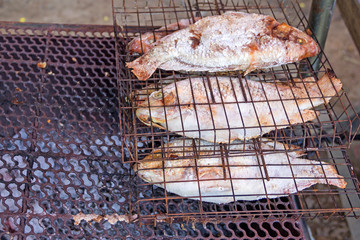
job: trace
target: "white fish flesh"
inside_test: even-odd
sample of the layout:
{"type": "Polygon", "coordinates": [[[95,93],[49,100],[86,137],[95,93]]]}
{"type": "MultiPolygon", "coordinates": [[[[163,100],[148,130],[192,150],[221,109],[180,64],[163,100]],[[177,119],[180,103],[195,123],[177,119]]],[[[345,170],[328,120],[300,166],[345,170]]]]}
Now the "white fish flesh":
{"type": "Polygon", "coordinates": [[[141,80],[145,80],[149,78],[157,68],[166,70],[185,71],[207,71],[212,72],[241,70],[245,71],[245,75],[250,72],[256,69],[263,69],[298,61],[305,58],[317,55],[320,50],[315,41],[308,35],[304,32],[285,23],[280,23],[270,16],[237,12],[227,12],[222,15],[206,17],[200,20],[186,28],[175,32],[164,37],[157,41],[155,46],[142,56],[131,62],[127,62],[127,67],[133,69],[132,72],[141,80]]]}
{"type": "Polygon", "coordinates": [[[194,78],[182,80],[168,85],[157,91],[153,91],[148,98],[143,98],[136,112],[137,117],[145,124],[154,126],[192,138],[200,138],[211,142],[228,143],[238,139],[243,140],[257,137],[276,129],[285,128],[292,124],[303,123],[315,119],[318,114],[312,108],[326,103],[341,90],[342,84],[329,70],[317,81],[312,77],[304,79],[294,79],[295,85],[280,83],[272,83],[225,77],[210,77],[208,82],[205,78],[194,78]]]}
{"type": "Polygon", "coordinates": [[[343,188],[347,187],[343,177],[339,175],[333,166],[324,162],[302,159],[303,151],[289,151],[286,155],[285,150],[289,147],[280,143],[276,143],[276,148],[279,152],[274,151],[274,142],[261,143],[266,168],[270,181],[265,180],[265,171],[259,156],[254,153],[254,144],[246,142],[245,149],[248,153],[240,154],[244,150],[243,143],[238,142],[229,146],[228,167],[222,168],[222,157],[214,157],[214,151],[220,153],[219,145],[199,140],[195,140],[199,157],[195,159],[191,138],[184,140],[175,140],[167,144],[161,149],[156,150],[134,166],[137,175],[145,181],[164,188],[169,192],[191,199],[200,199],[204,201],[218,203],[227,203],[236,200],[255,200],[265,198],[274,198],[295,193],[316,184],[328,184],[343,188]],[[254,154],[249,154],[250,150],[254,154]]]}

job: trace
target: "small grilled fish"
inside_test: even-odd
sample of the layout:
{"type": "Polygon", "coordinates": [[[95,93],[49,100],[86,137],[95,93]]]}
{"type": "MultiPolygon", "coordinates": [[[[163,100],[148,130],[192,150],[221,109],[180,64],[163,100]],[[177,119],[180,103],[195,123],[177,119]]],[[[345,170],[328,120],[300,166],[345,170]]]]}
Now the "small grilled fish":
{"type": "Polygon", "coordinates": [[[276,129],[286,128],[291,124],[303,123],[315,119],[319,113],[309,109],[328,102],[330,98],[340,91],[342,84],[331,72],[327,72],[316,82],[314,78],[310,77],[303,80],[294,78],[294,86],[282,83],[267,83],[259,81],[225,77],[209,77],[209,81],[202,78],[186,79],[168,85],[157,91],[151,93],[148,99],[142,102],[136,112],[137,118],[145,124],[154,126],[192,138],[200,138],[211,142],[228,143],[236,139],[248,139],[257,137],[276,129]]]}
{"type": "MultiPolygon", "coordinates": [[[[128,45],[128,49],[130,53],[139,53],[139,54],[148,52],[152,47],[156,46],[158,40],[167,35],[167,31],[174,31],[186,28],[186,27],[195,22],[191,19],[182,19],[178,22],[169,24],[165,27],[162,27],[158,29],[153,32],[147,32],[141,35],[141,38],[137,37],[130,41],[128,45]]],[[[198,17],[195,17],[194,20],[196,21],[200,19],[202,19],[198,17]]]]}
{"type": "Polygon", "coordinates": [[[279,23],[272,17],[263,15],[238,12],[227,12],[222,15],[206,17],[200,20],[186,28],[175,32],[165,37],[158,41],[157,45],[144,55],[133,61],[127,63],[127,68],[133,68],[132,72],[141,80],[145,80],[149,78],[158,67],[165,70],[186,71],[207,71],[212,72],[241,70],[245,71],[245,75],[255,69],[263,69],[301,60],[301,59],[313,56],[319,53],[319,48],[315,41],[308,35],[300,30],[283,23],[279,23]]]}
{"type": "Polygon", "coordinates": [[[196,199],[201,195],[203,201],[218,203],[227,203],[236,200],[255,200],[268,197],[273,198],[295,193],[316,184],[328,184],[343,188],[347,187],[343,177],[338,175],[334,167],[323,162],[298,158],[304,154],[301,150],[284,153],[288,146],[276,142],[277,152],[273,150],[274,142],[259,143],[263,151],[268,153],[263,155],[266,165],[269,181],[265,179],[265,172],[263,166],[259,166],[260,161],[255,154],[238,154],[232,157],[232,152],[254,151],[254,144],[248,143],[243,148],[243,143],[237,142],[229,146],[228,166],[224,170],[221,157],[213,157],[213,151],[219,152],[219,145],[200,140],[195,140],[199,157],[195,161],[191,139],[175,140],[166,144],[163,149],[156,150],[142,161],[134,165],[134,169],[139,177],[147,182],[152,183],[180,196],[196,199]]]}

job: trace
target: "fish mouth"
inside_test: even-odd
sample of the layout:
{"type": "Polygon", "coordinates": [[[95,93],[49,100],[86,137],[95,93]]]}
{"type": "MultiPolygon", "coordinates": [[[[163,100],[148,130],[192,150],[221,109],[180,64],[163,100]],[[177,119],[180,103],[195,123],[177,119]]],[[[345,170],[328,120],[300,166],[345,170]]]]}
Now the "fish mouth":
{"type": "Polygon", "coordinates": [[[139,120],[143,123],[148,126],[154,126],[161,129],[165,130],[165,127],[162,126],[165,124],[165,121],[161,119],[154,117],[150,117],[150,115],[141,113],[143,109],[141,108],[139,108],[136,112],[136,114],[139,120]]]}
{"type": "Polygon", "coordinates": [[[163,157],[162,150],[158,149],[152,153],[148,154],[143,160],[141,160],[133,165],[133,169],[137,174],[140,178],[147,182],[151,182],[155,180],[148,174],[152,172],[152,171],[156,171],[162,168],[162,161],[163,157]]]}

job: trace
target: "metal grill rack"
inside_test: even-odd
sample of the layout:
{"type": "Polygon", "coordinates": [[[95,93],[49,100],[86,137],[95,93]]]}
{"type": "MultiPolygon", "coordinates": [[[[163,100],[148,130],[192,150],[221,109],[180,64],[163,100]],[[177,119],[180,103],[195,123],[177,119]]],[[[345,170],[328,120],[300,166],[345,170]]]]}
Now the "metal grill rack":
{"type": "MultiPolygon", "coordinates": [[[[341,92],[331,104],[321,111],[336,117],[328,122],[319,119],[317,123],[306,123],[305,130],[312,134],[305,138],[300,133],[296,139],[290,136],[298,133],[295,125],[281,132],[276,140],[308,147],[308,158],[327,162],[335,166],[338,172],[345,176],[348,183],[347,189],[341,190],[326,186],[309,188],[293,197],[283,197],[271,200],[267,199],[252,202],[240,201],[231,204],[219,205],[176,197],[159,188],[141,181],[131,167],[135,159],[131,143],[142,145],[136,155],[143,157],[161,144],[161,139],[153,146],[148,144],[152,132],[158,139],[177,136],[144,126],[134,121],[135,125],[127,124],[136,119],[125,115],[133,112],[135,108],[123,99],[131,92],[172,73],[159,71],[148,83],[136,81],[121,63],[129,60],[125,48],[128,38],[139,32],[144,32],[155,29],[147,24],[139,26],[102,26],[27,24],[0,22],[0,239],[50,239],[70,238],[89,239],[93,238],[116,239],[151,239],[246,238],[250,239],[269,238],[303,239],[304,235],[299,218],[304,217],[358,217],[359,205],[359,187],[345,150],[352,138],[341,123],[348,123],[353,111],[345,93],[341,92]],[[129,134],[135,129],[136,137],[126,142],[124,133],[129,134]],[[341,207],[340,198],[345,201],[349,207],[341,207]],[[340,127],[331,133],[332,128],[327,125],[340,127]],[[144,133],[143,138],[139,137],[139,133],[144,133]]],[[[293,64],[280,69],[274,69],[268,77],[270,81],[275,73],[287,81],[302,71],[299,65],[293,64]]],[[[243,7],[235,5],[238,10],[274,9],[280,2],[254,1],[257,5],[244,2],[243,7]]],[[[114,17],[117,21],[124,16],[121,2],[114,1],[114,17]]],[[[306,22],[298,6],[292,3],[279,9],[287,11],[293,7],[301,14],[291,17],[306,22]]],[[[217,14],[217,7],[205,1],[208,11],[217,14]]],[[[330,66],[323,54],[321,72],[330,66]]],[[[196,13],[196,9],[187,9],[184,13],[196,13]]],[[[164,22],[154,22],[154,26],[163,26],[164,22]]],[[[187,1],[184,6],[194,6],[187,1]]],[[[166,8],[169,13],[177,11],[166,8]]]]}
{"type": "MultiPolygon", "coordinates": [[[[149,93],[160,89],[168,84],[189,78],[202,77],[205,83],[212,76],[221,76],[281,84],[291,85],[296,81],[307,83],[306,77],[312,76],[317,80],[327,71],[332,71],[331,65],[323,52],[313,59],[308,59],[263,71],[255,71],[244,77],[240,72],[212,73],[202,72],[194,73],[157,70],[147,81],[139,81],[124,64],[136,59],[139,55],[129,53],[126,46],[135,37],[140,37],[146,32],[152,32],[160,27],[180,20],[221,14],[227,11],[241,11],[271,15],[279,22],[285,22],[304,31],[311,32],[304,14],[296,1],[148,1],[135,2],[114,0],[113,5],[116,36],[117,60],[120,107],[120,119],[127,119],[120,122],[123,155],[129,156],[122,159],[129,163],[140,162],[146,157],[146,161],[156,160],[152,153],[157,150],[165,161],[170,161],[172,157],[166,154],[166,143],[174,139],[183,139],[187,130],[183,128],[177,132],[162,130],[152,124],[146,126],[137,119],[136,112],[139,107],[135,99],[147,99],[149,93]],[[319,69],[314,70],[311,65],[316,61],[320,62],[319,69]]],[[[206,202],[191,200],[172,194],[141,180],[135,175],[142,171],[137,169],[132,182],[136,182],[135,195],[137,200],[133,206],[140,218],[153,220],[166,218],[172,221],[176,219],[214,219],[229,218],[233,219],[262,217],[266,219],[294,217],[340,217],[349,216],[358,217],[359,200],[358,195],[359,191],[358,182],[352,172],[352,168],[344,150],[349,146],[353,138],[351,124],[358,117],[344,91],[340,91],[332,98],[331,103],[314,108],[321,113],[315,120],[294,125],[284,128],[274,125],[275,129],[264,137],[288,144],[291,148],[281,151],[285,154],[305,150],[307,154],[306,158],[332,165],[339,173],[344,175],[348,184],[345,189],[338,189],[327,186],[315,186],[295,194],[299,201],[297,208],[291,196],[273,200],[267,199],[250,202],[238,202],[222,205],[211,204],[206,202]],[[342,197],[348,207],[343,207],[340,201],[342,197]],[[323,202],[331,201],[327,206],[323,202]]],[[[211,157],[224,159],[228,157],[227,151],[216,151],[211,157]]],[[[260,149],[247,153],[251,155],[273,154],[260,149]]],[[[169,182],[164,179],[156,183],[166,187],[169,182]]],[[[226,149],[235,144],[244,144],[235,142],[222,145],[226,149]]],[[[183,156],[184,149],[179,146],[178,155],[183,156]]],[[[263,183],[268,180],[268,176],[262,176],[263,183]]],[[[209,104],[225,104],[220,102],[213,103],[209,99],[209,104]]],[[[163,107],[180,107],[176,104],[163,107]]],[[[210,87],[207,96],[212,96],[210,87]]],[[[206,130],[215,132],[215,127],[206,130]]],[[[258,141],[268,141],[261,137],[258,141]]],[[[224,169],[230,166],[222,164],[224,169]]],[[[200,189],[197,198],[201,198],[200,189]]],[[[194,145],[194,152],[199,147],[194,145]]],[[[203,130],[198,129],[199,136],[203,130]]],[[[297,177],[291,175],[295,182],[297,177]]],[[[315,99],[308,97],[310,101],[315,99]]]]}
{"type": "Polygon", "coordinates": [[[128,183],[133,176],[129,164],[121,164],[121,147],[119,123],[118,95],[115,74],[115,41],[111,26],[89,26],[0,23],[0,90],[1,94],[0,105],[0,150],[0,239],[49,239],[72,238],[87,239],[101,237],[105,239],[155,239],[172,238],[179,239],[218,238],[269,238],[278,237],[296,239],[303,239],[303,232],[299,221],[293,218],[258,220],[239,219],[231,221],[203,222],[186,221],[177,223],[164,222],[166,219],[156,221],[136,218],[136,211],[131,209],[136,201],[135,191],[136,185],[128,183]],[[108,220],[105,216],[112,216],[116,219],[132,215],[132,222],[108,220]],[[39,63],[45,63],[46,67],[41,69],[39,63]]]}
{"type": "MultiPolygon", "coordinates": [[[[130,120],[120,123],[132,161],[144,158],[143,152],[153,151],[162,142],[161,137],[170,138],[177,135],[169,132],[159,131],[158,127],[140,124],[136,117],[135,113],[138,108],[136,101],[131,101],[130,97],[146,99],[146,91],[134,92],[134,90],[147,89],[150,93],[159,89],[170,83],[179,81],[188,78],[202,77],[206,83],[211,75],[222,76],[244,79],[246,85],[241,87],[246,89],[247,80],[258,80],[263,82],[274,83],[280,82],[291,85],[298,81],[302,84],[308,83],[305,77],[311,76],[318,80],[328,69],[332,70],[330,63],[322,51],[319,55],[321,64],[318,70],[312,70],[312,63],[319,60],[317,58],[309,59],[279,67],[273,68],[266,72],[260,71],[254,71],[245,78],[238,72],[227,72],[219,74],[212,74],[205,72],[192,74],[158,70],[149,80],[143,82],[136,79],[129,69],[125,67],[125,62],[129,62],[137,58],[136,54],[131,55],[126,49],[128,42],[135,36],[141,37],[141,33],[151,31],[167,24],[177,22],[182,19],[190,19],[195,17],[202,17],[221,14],[227,11],[241,11],[271,15],[279,22],[285,22],[306,32],[308,23],[300,7],[293,1],[186,1],[182,2],[168,1],[143,1],[139,2],[125,1],[114,1],[115,28],[119,36],[117,43],[119,58],[118,67],[121,80],[119,84],[121,88],[120,99],[121,114],[130,120]]],[[[357,129],[349,129],[350,123],[358,118],[345,92],[341,91],[333,97],[330,103],[315,108],[320,114],[315,120],[294,125],[290,124],[290,120],[284,125],[266,125],[276,129],[267,135],[279,141],[300,146],[304,149],[339,148],[347,148],[351,142],[354,136],[351,132],[356,132],[357,129]],[[290,125],[291,126],[283,129],[285,125],[290,125]]],[[[194,131],[205,132],[204,130],[187,130],[183,128],[175,133],[182,135],[186,132],[194,131]]],[[[222,131],[229,131],[235,129],[229,123],[222,131]]],[[[281,99],[283,106],[289,100],[294,100],[294,97],[289,99],[281,99]]],[[[211,91],[207,92],[210,104],[212,95],[211,91]]],[[[253,101],[248,98],[246,102],[262,103],[260,101],[253,101]]],[[[215,126],[213,126],[206,131],[215,131],[215,126]]],[[[246,131],[246,127],[237,127],[246,131]]],[[[306,97],[313,101],[315,98],[306,97]]],[[[240,100],[236,103],[245,103],[240,100]]]]}

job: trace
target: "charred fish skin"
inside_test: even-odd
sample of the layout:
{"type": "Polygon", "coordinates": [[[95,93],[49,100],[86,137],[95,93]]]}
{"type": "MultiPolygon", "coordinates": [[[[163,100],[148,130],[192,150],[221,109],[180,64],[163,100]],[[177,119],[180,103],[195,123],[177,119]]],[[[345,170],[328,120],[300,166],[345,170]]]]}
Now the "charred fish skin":
{"type": "MultiPolygon", "coordinates": [[[[213,152],[219,152],[219,146],[202,140],[196,140],[200,155],[195,166],[195,161],[191,139],[185,140],[181,139],[166,143],[165,151],[158,149],[153,154],[149,154],[144,160],[134,165],[134,170],[140,178],[147,182],[154,184],[163,188],[166,182],[166,190],[184,197],[199,200],[201,195],[202,201],[212,202],[220,204],[240,200],[256,200],[264,198],[275,198],[295,193],[316,184],[328,184],[343,188],[347,187],[343,177],[339,175],[332,165],[317,161],[299,158],[305,154],[301,151],[285,152],[287,147],[280,143],[276,143],[278,152],[264,154],[269,180],[264,179],[265,173],[263,167],[258,166],[258,158],[254,155],[238,155],[232,156],[230,152],[228,159],[230,167],[226,167],[225,176],[221,158],[212,156],[213,152]],[[179,159],[171,159],[176,154],[179,159]]],[[[262,149],[273,150],[274,143],[270,141],[261,143],[262,149]]],[[[243,143],[230,145],[229,152],[237,150],[243,151],[243,143]]],[[[244,150],[251,150],[252,144],[247,143],[244,150]]]]}
{"type": "Polygon", "coordinates": [[[312,108],[326,103],[342,89],[342,82],[330,73],[326,73],[317,81],[312,77],[304,79],[294,79],[295,85],[276,83],[271,83],[226,77],[210,77],[208,81],[201,78],[191,78],[172,83],[150,94],[149,98],[142,102],[136,110],[136,115],[140,121],[147,125],[159,126],[163,129],[191,138],[200,138],[210,142],[229,143],[237,139],[243,140],[257,137],[276,129],[282,129],[294,124],[304,123],[314,119],[319,115],[312,108]],[[241,89],[241,82],[245,89],[241,89]]]}
{"type": "Polygon", "coordinates": [[[308,35],[300,30],[283,23],[279,23],[272,17],[263,15],[238,12],[227,12],[222,15],[206,17],[184,29],[180,30],[162,38],[151,50],[136,60],[127,63],[127,68],[133,68],[132,72],[141,80],[147,80],[157,68],[166,70],[201,71],[207,71],[211,72],[240,70],[245,71],[245,75],[250,72],[256,69],[263,69],[298,61],[304,58],[315,56],[320,50],[315,41],[308,35]]]}

